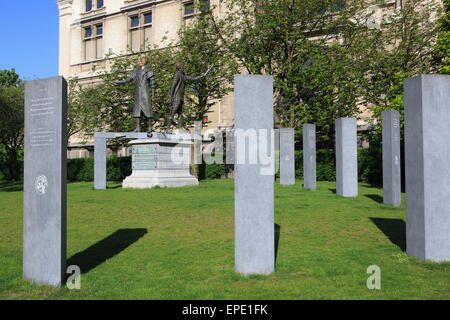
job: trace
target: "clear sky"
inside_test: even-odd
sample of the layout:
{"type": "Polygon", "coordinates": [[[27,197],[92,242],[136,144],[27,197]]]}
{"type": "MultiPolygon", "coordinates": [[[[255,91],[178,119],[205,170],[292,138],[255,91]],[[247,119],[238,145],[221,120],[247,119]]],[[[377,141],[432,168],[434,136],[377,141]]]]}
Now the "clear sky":
{"type": "Polygon", "coordinates": [[[14,68],[21,78],[25,80],[41,79],[58,75],[58,68],[59,50],[58,46],[59,38],[59,31],[58,8],[56,4],[56,0],[26,0],[18,1],[0,0],[0,70],[9,69],[14,68]]]}

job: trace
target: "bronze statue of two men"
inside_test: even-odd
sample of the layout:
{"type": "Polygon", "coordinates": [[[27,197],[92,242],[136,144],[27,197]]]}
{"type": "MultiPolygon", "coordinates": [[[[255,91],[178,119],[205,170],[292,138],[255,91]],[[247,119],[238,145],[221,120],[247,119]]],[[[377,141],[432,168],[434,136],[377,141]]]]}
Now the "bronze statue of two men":
{"type": "MultiPolygon", "coordinates": [[[[140,119],[142,118],[148,119],[149,123],[147,134],[148,138],[152,136],[152,123],[153,115],[152,102],[156,88],[155,73],[147,68],[148,63],[148,59],[144,57],[140,61],[140,67],[134,70],[128,78],[112,84],[117,85],[128,83],[134,80],[135,84],[133,114],[136,124],[135,132],[140,132],[140,119]],[[151,89],[151,96],[150,93],[150,87],[151,89]]],[[[214,65],[213,65],[202,75],[195,77],[185,75],[184,70],[184,65],[178,61],[175,65],[176,69],[171,89],[169,93],[169,104],[171,105],[167,128],[168,131],[173,122],[173,117],[178,113],[178,128],[182,129],[182,114],[184,102],[184,94],[186,81],[196,81],[203,78],[207,75],[214,65]]]]}

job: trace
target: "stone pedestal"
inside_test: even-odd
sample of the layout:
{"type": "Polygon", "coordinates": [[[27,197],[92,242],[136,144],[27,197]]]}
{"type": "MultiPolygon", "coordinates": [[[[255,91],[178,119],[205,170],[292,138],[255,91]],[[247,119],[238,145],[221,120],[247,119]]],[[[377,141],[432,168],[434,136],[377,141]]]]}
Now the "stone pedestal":
{"type": "Polygon", "coordinates": [[[132,147],[132,174],[123,181],[123,188],[151,188],[156,186],[163,187],[180,187],[185,186],[198,185],[198,180],[189,173],[191,156],[190,155],[192,142],[188,140],[177,140],[176,135],[169,138],[157,135],[155,138],[134,140],[129,143],[132,147]]]}

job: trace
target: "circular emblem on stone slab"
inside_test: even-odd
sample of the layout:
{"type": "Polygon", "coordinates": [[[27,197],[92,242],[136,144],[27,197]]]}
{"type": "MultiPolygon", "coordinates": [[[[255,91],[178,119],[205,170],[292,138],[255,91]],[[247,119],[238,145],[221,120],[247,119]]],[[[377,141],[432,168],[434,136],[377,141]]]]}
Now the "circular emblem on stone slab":
{"type": "Polygon", "coordinates": [[[37,176],[35,182],[35,188],[36,192],[40,195],[42,195],[46,194],[48,187],[48,180],[46,176],[42,174],[41,174],[37,176]]]}

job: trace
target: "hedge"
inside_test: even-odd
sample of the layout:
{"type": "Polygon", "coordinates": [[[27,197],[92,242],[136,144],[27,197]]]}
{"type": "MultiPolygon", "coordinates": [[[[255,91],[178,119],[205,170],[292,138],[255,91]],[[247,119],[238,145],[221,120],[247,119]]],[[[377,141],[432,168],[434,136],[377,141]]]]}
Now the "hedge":
{"type": "MultiPolygon", "coordinates": [[[[382,185],[382,149],[379,147],[373,147],[368,149],[358,149],[358,177],[360,182],[364,182],[376,185],[382,185]]],[[[316,173],[318,181],[335,181],[335,150],[317,150],[316,157],[316,173]]],[[[215,179],[225,177],[226,164],[206,164],[204,163],[197,166],[197,171],[199,175],[199,179],[215,179]]],[[[303,151],[295,151],[295,165],[296,169],[295,173],[296,177],[303,178],[303,151]]],[[[279,170],[275,175],[279,178],[279,170]]]]}
{"type": "MultiPolygon", "coordinates": [[[[94,158],[80,158],[78,159],[68,159],[67,164],[67,177],[68,181],[72,182],[79,181],[94,181],[94,158]]],[[[112,181],[120,181],[124,179],[131,174],[131,157],[118,157],[113,155],[113,156],[107,158],[107,180],[112,181]]]]}
{"type": "MultiPolygon", "coordinates": [[[[373,147],[368,149],[358,149],[358,177],[360,182],[364,182],[376,185],[382,185],[382,151],[380,147],[373,147]]],[[[67,170],[68,181],[72,182],[77,181],[93,181],[94,177],[93,162],[94,158],[83,158],[79,159],[69,159],[67,170]]],[[[316,172],[318,181],[335,181],[335,150],[317,150],[316,161],[316,172]]],[[[112,156],[107,159],[107,180],[114,181],[121,181],[127,176],[131,174],[131,157],[122,157],[112,156]]],[[[199,180],[224,178],[227,167],[227,164],[207,164],[203,163],[196,166],[199,180]]],[[[296,177],[303,178],[303,151],[296,151],[295,154],[296,177]]],[[[276,175],[279,176],[279,171],[276,175]]]]}

